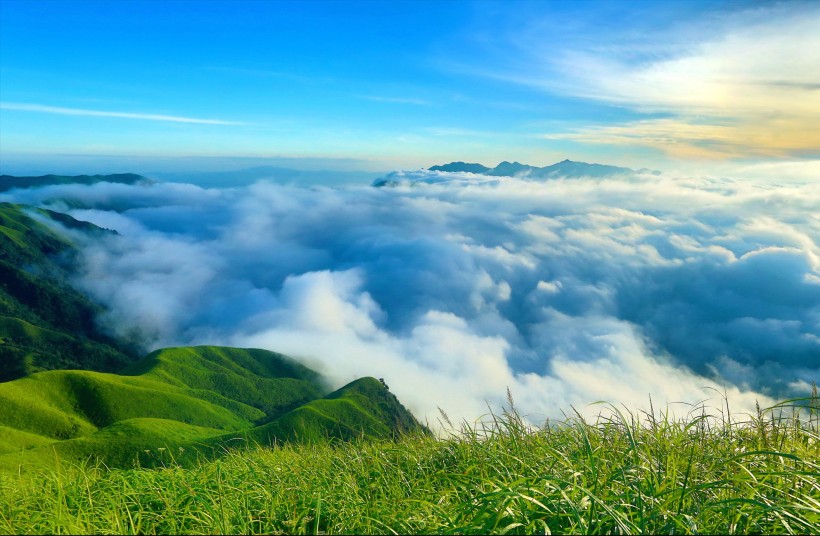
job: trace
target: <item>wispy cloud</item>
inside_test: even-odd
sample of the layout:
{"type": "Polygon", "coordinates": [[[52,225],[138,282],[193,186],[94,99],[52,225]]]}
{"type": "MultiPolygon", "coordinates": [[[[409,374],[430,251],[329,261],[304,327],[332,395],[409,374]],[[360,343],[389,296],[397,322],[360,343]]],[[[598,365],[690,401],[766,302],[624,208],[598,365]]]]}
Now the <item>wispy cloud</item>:
{"type": "Polygon", "coordinates": [[[508,37],[512,47],[511,55],[519,59],[487,75],[555,93],[621,106],[639,114],[662,113],[668,118],[615,124],[591,125],[559,137],[587,143],[652,146],[674,156],[745,157],[820,156],[820,137],[815,126],[820,122],[820,32],[820,6],[809,2],[759,7],[712,18],[700,13],[706,30],[697,29],[687,21],[662,30],[645,21],[635,21],[642,31],[615,35],[604,35],[595,39],[544,42],[542,33],[530,32],[508,37]]]}
{"type": "Polygon", "coordinates": [[[166,122],[219,125],[246,125],[247,123],[214,119],[196,118],[158,114],[111,111],[107,111],[60,107],[38,104],[6,102],[0,102],[0,109],[54,114],[63,115],[108,117],[166,122]]]}

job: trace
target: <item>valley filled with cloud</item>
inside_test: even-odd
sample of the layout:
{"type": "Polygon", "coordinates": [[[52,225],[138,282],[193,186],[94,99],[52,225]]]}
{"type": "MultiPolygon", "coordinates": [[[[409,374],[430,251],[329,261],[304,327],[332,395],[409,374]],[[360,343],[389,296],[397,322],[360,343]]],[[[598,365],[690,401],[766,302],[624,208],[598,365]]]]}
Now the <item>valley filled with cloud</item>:
{"type": "Polygon", "coordinates": [[[240,188],[210,189],[181,183],[67,185],[0,194],[0,200],[47,206],[120,233],[102,239],[74,238],[83,242],[80,277],[73,283],[109,309],[98,320],[113,334],[138,342],[146,350],[175,345],[210,344],[265,348],[295,356],[340,384],[364,375],[380,376],[417,416],[435,423],[439,406],[453,419],[474,420],[504,402],[508,387],[521,411],[535,422],[559,417],[572,406],[584,414],[597,414],[599,399],[633,408],[662,407],[684,415],[700,400],[719,406],[725,394],[734,412],[750,412],[780,397],[805,395],[820,372],[820,244],[819,190],[809,182],[638,174],[617,177],[534,180],[421,170],[392,173],[399,186],[379,188],[368,186],[302,188],[263,182],[240,188]]]}

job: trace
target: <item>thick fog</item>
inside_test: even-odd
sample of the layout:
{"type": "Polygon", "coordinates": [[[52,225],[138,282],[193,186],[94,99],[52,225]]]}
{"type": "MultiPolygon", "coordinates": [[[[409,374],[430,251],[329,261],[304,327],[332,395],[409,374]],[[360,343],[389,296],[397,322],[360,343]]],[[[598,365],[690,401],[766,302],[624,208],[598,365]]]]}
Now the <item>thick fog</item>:
{"type": "Polygon", "coordinates": [[[147,349],[171,345],[214,344],[266,348],[291,355],[324,372],[336,387],[361,375],[383,377],[393,392],[421,418],[436,421],[439,406],[454,419],[474,419],[502,403],[508,386],[519,408],[535,421],[573,411],[598,413],[589,403],[601,400],[637,408],[672,405],[682,415],[691,403],[727,396],[734,412],[750,411],[781,397],[806,394],[820,374],[820,187],[808,181],[738,180],[647,175],[605,179],[559,179],[540,181],[418,171],[393,174],[397,187],[299,188],[262,182],[236,189],[206,189],[186,184],[62,186],[12,192],[0,199],[47,206],[120,233],[83,241],[82,272],[75,283],[109,309],[98,321],[112,332],[139,342],[147,349]]]}

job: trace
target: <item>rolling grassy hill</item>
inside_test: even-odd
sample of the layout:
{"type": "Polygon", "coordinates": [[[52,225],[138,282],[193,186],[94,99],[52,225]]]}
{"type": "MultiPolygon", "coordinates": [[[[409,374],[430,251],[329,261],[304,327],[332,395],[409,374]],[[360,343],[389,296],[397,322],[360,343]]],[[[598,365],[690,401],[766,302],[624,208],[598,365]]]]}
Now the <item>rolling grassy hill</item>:
{"type": "Polygon", "coordinates": [[[241,437],[260,444],[290,441],[317,442],[330,438],[348,440],[361,437],[380,438],[390,437],[398,434],[422,430],[419,424],[414,418],[387,389],[382,383],[374,378],[361,378],[322,398],[311,401],[298,407],[267,424],[247,430],[241,437]]]}
{"type": "Polygon", "coordinates": [[[64,462],[77,462],[90,457],[111,466],[149,466],[162,460],[155,458],[159,448],[178,452],[177,461],[183,462],[220,453],[224,445],[294,441],[317,441],[334,437],[342,439],[361,437],[385,438],[423,428],[379,380],[364,377],[330,394],[316,373],[285,356],[263,350],[201,346],[158,350],[120,374],[72,370],[46,371],[0,384],[0,430],[4,431],[0,447],[0,469],[13,470],[22,465],[50,465],[58,459],[64,462]]]}

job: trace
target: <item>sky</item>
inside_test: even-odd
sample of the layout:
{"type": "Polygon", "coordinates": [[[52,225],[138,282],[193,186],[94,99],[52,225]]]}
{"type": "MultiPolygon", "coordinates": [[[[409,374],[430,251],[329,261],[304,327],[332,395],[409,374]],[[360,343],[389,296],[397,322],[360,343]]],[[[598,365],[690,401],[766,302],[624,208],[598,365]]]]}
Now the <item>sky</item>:
{"type": "Polygon", "coordinates": [[[664,169],[740,170],[751,174],[816,175],[820,164],[820,4],[816,2],[602,2],[332,1],[275,2],[4,0],[0,5],[0,160],[4,172],[80,172],[83,164],[91,171],[124,172],[157,169],[225,169],[272,162],[292,167],[367,170],[416,169],[455,160],[473,161],[492,166],[505,159],[543,166],[565,159],[664,169]]]}

